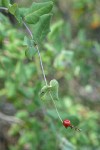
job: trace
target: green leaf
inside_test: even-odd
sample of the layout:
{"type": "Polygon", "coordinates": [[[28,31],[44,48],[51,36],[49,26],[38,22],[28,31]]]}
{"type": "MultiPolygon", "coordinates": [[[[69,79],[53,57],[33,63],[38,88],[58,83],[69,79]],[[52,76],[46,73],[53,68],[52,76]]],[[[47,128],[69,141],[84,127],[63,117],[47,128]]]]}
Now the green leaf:
{"type": "Polygon", "coordinates": [[[34,1],[32,5],[29,9],[29,13],[32,13],[33,11],[35,12],[39,11],[37,12],[42,12],[40,14],[42,13],[42,15],[48,13],[52,10],[53,4],[53,3],[54,2],[50,1],[49,2],[35,3],[34,1]],[[41,10],[42,10],[43,11],[41,11],[41,10]]]}
{"type": "Polygon", "coordinates": [[[63,26],[64,22],[65,21],[60,20],[58,21],[57,21],[52,25],[51,30],[51,31],[48,37],[50,40],[54,39],[54,38],[59,32],[63,26]]]}
{"type": "Polygon", "coordinates": [[[45,86],[41,89],[40,94],[40,96],[42,100],[51,100],[51,98],[50,93],[52,96],[53,100],[58,100],[59,99],[58,96],[58,89],[59,85],[57,80],[54,79],[50,81],[50,85],[45,86]]]}
{"type": "Polygon", "coordinates": [[[14,3],[13,5],[10,5],[8,9],[11,14],[13,14],[18,21],[20,23],[22,19],[20,15],[20,10],[19,12],[18,4],[14,3]]]}
{"type": "Polygon", "coordinates": [[[20,130],[21,127],[17,124],[13,124],[12,127],[11,129],[10,127],[9,134],[9,135],[14,136],[18,134],[20,130]]]}
{"type": "Polygon", "coordinates": [[[29,39],[29,38],[25,36],[24,39],[23,45],[31,47],[29,46],[31,45],[31,46],[35,43],[33,42],[31,42],[33,41],[29,39]]]}
{"type": "Polygon", "coordinates": [[[34,39],[37,43],[42,42],[50,30],[50,24],[51,16],[53,15],[49,14],[44,14],[46,15],[41,16],[39,22],[35,25],[34,26],[34,30],[35,28],[34,33],[34,39]]]}
{"type": "Polygon", "coordinates": [[[33,46],[28,48],[27,48],[25,52],[25,56],[26,55],[28,59],[32,60],[34,55],[35,55],[37,51],[35,47],[33,46]]]}
{"type": "Polygon", "coordinates": [[[34,41],[25,36],[24,38],[24,42],[23,45],[27,46],[27,48],[25,52],[25,56],[26,55],[28,59],[32,60],[34,55],[35,55],[37,51],[35,47],[34,41]]]}
{"type": "Polygon", "coordinates": [[[36,46],[35,45],[35,43],[33,39],[29,39],[29,38],[25,36],[24,39],[23,45],[30,47],[36,46]]]}
{"type": "Polygon", "coordinates": [[[79,122],[79,117],[76,115],[67,115],[66,117],[70,120],[72,125],[76,126],[79,125],[80,121],[79,122]]]}
{"type": "Polygon", "coordinates": [[[25,17],[25,21],[30,24],[34,24],[38,22],[39,21],[39,17],[42,15],[49,13],[51,11],[53,6],[53,2],[47,2],[43,3],[33,3],[31,8],[28,10],[30,11],[26,10],[27,15],[25,17]]]}
{"type": "Polygon", "coordinates": [[[73,60],[74,52],[70,50],[62,50],[61,53],[59,53],[55,59],[54,63],[54,67],[57,69],[61,70],[65,70],[65,69],[69,71],[71,71],[71,70],[73,66],[73,60]]]}
{"type": "Polygon", "coordinates": [[[57,80],[54,79],[50,81],[50,92],[54,100],[58,100],[59,99],[58,96],[58,91],[59,85],[57,80]]]}
{"type": "Polygon", "coordinates": [[[45,100],[46,99],[45,95],[46,96],[49,90],[49,86],[47,84],[45,87],[44,85],[40,92],[40,96],[42,100],[45,100]]]}
{"type": "Polygon", "coordinates": [[[8,7],[10,3],[10,0],[2,0],[2,5],[6,7],[8,7]]]}
{"type": "Polygon", "coordinates": [[[39,20],[39,16],[37,14],[33,13],[30,14],[25,17],[25,21],[30,24],[34,24],[38,22],[39,20]]]}
{"type": "Polygon", "coordinates": [[[25,119],[28,117],[28,112],[24,110],[20,110],[22,111],[18,111],[16,114],[17,119],[18,118],[25,119]]]}
{"type": "Polygon", "coordinates": [[[42,8],[42,15],[48,13],[52,10],[53,4],[53,2],[51,1],[47,2],[39,3],[33,2],[30,8],[21,8],[19,9],[20,11],[21,16],[24,17],[34,12],[35,14],[39,11],[40,13],[42,8]],[[43,14],[43,12],[44,12],[44,13],[43,14]]]}
{"type": "Polygon", "coordinates": [[[16,10],[18,9],[18,6],[15,2],[12,6],[11,4],[8,9],[11,14],[15,15],[16,10]]]}

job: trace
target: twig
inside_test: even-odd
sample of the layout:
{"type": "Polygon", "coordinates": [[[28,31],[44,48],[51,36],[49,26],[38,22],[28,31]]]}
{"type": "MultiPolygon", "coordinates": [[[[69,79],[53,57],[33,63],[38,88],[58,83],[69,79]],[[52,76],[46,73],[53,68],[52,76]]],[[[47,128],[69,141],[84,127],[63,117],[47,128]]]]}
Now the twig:
{"type": "MultiPolygon", "coordinates": [[[[43,65],[40,53],[38,46],[36,45],[37,50],[39,58],[42,71],[45,83],[47,86],[47,80],[45,74],[43,65]]],[[[27,30],[32,39],[33,39],[33,35],[31,31],[24,21],[23,22],[23,23],[27,30]]]]}
{"type": "MultiPolygon", "coordinates": [[[[36,45],[37,50],[40,62],[40,64],[43,76],[46,86],[47,84],[48,86],[47,81],[45,74],[43,65],[41,56],[38,46],[36,45]]],[[[0,116],[1,118],[5,118],[6,121],[15,122],[17,121],[18,124],[19,120],[15,120],[18,119],[12,116],[9,116],[9,117],[3,114],[0,116]]],[[[33,35],[31,31],[25,22],[23,20],[23,23],[25,27],[32,39],[33,41],[33,35]]],[[[61,118],[57,109],[56,104],[51,94],[52,93],[49,93],[52,100],[54,104],[56,111],[61,122],[63,122],[61,118]]],[[[2,7],[0,7],[0,9],[7,10],[8,10],[8,8],[2,7]]]]}
{"type": "Polygon", "coordinates": [[[49,92],[51,98],[54,105],[59,118],[61,122],[63,122],[62,118],[61,118],[57,108],[56,105],[56,104],[53,98],[51,93],[49,92]]]}
{"type": "MultiPolygon", "coordinates": [[[[41,55],[37,44],[36,46],[37,50],[40,62],[40,64],[43,76],[46,86],[47,84],[48,86],[47,81],[45,74],[43,65],[41,55]]],[[[50,92],[49,93],[55,107],[56,111],[61,122],[63,122],[58,111],[56,104],[50,92]]],[[[33,39],[33,35],[31,31],[24,21],[23,22],[23,23],[27,30],[32,39],[33,39]]]]}
{"type": "Polygon", "coordinates": [[[22,124],[22,120],[19,119],[13,116],[9,116],[4,114],[0,112],[0,119],[10,123],[13,123],[22,124]]]}
{"type": "Polygon", "coordinates": [[[38,46],[35,47],[37,47],[38,55],[40,60],[40,64],[41,66],[42,72],[44,79],[46,86],[47,84],[48,86],[47,81],[45,74],[43,65],[40,53],[38,46]]]}
{"type": "Polygon", "coordinates": [[[0,7],[1,10],[5,10],[8,11],[8,8],[4,7],[0,7]]]}
{"type": "Polygon", "coordinates": [[[28,32],[32,39],[33,39],[33,35],[31,31],[24,21],[23,22],[23,23],[28,32]]]}

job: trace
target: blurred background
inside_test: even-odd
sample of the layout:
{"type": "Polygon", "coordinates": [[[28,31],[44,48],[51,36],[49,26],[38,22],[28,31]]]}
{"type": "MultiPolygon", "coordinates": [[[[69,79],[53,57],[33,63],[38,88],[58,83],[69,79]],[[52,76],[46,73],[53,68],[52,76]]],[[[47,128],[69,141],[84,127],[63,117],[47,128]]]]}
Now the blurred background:
{"type": "MultiPolygon", "coordinates": [[[[64,128],[59,119],[52,101],[40,101],[39,92],[44,83],[40,66],[39,60],[37,55],[35,56],[33,61],[29,61],[25,56],[25,50],[23,44],[24,37],[27,33],[24,27],[19,25],[14,18],[14,17],[4,11],[1,11],[0,16],[0,150],[76,150],[100,150],[100,115],[99,113],[100,109],[99,104],[100,106],[100,0],[55,0],[54,2],[53,15],[51,23],[51,31],[42,45],[41,54],[48,82],[52,79],[58,80],[60,86],[59,89],[59,96],[60,100],[56,102],[60,114],[63,119],[69,119],[74,126],[77,126],[82,129],[81,133],[69,128],[68,129],[64,128]],[[21,120],[24,122],[22,125],[21,120]]],[[[12,3],[17,2],[20,7],[28,7],[34,2],[44,2],[49,0],[29,0],[12,0],[12,3]]]]}

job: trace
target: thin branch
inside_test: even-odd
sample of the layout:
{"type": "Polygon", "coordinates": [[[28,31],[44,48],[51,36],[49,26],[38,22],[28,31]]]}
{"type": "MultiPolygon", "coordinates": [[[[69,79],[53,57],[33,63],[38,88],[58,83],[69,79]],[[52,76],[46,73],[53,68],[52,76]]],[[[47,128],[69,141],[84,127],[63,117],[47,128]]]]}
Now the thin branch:
{"type": "Polygon", "coordinates": [[[13,123],[22,124],[22,120],[19,119],[13,116],[9,116],[4,114],[0,112],[0,119],[10,123],[13,123]]]}
{"type": "MultiPolygon", "coordinates": [[[[22,21],[24,25],[32,39],[33,39],[33,36],[31,31],[24,21],[22,21]]],[[[6,10],[7,12],[8,8],[4,7],[0,7],[1,10],[6,10]]]]}
{"type": "MultiPolygon", "coordinates": [[[[0,114],[0,119],[2,119],[6,121],[11,122],[20,123],[20,120],[12,116],[7,116],[1,113],[0,114]]],[[[45,74],[43,65],[41,56],[38,46],[36,45],[37,50],[40,62],[40,64],[42,72],[46,86],[47,84],[48,86],[47,81],[45,74]]],[[[56,111],[61,122],[63,122],[61,118],[57,109],[56,104],[50,92],[49,93],[51,98],[54,104],[56,111]]],[[[33,35],[31,31],[25,22],[23,20],[23,23],[25,27],[32,39],[33,39],[33,35]]],[[[8,10],[8,8],[2,7],[0,7],[0,9],[4,10],[8,10]]]]}
{"type": "MultiPolygon", "coordinates": [[[[40,64],[43,76],[46,86],[47,84],[48,86],[47,81],[45,74],[43,65],[41,56],[38,46],[36,45],[37,50],[40,62],[40,64]]],[[[63,122],[61,118],[57,108],[56,105],[56,104],[50,92],[49,93],[51,98],[54,104],[56,111],[61,122],[63,122]]],[[[31,31],[24,21],[23,22],[23,23],[27,30],[32,39],[33,39],[33,35],[31,31]]]]}
{"type": "Polygon", "coordinates": [[[63,123],[63,122],[62,118],[61,118],[59,113],[55,102],[53,98],[51,93],[49,92],[51,98],[53,103],[54,103],[55,108],[59,118],[62,123],[63,123]]]}
{"type": "MultiPolygon", "coordinates": [[[[48,86],[47,81],[45,74],[43,65],[41,56],[38,46],[36,45],[37,50],[40,62],[40,64],[43,76],[46,86],[47,84],[48,86]]],[[[56,111],[61,122],[63,122],[61,117],[60,116],[60,115],[56,106],[56,104],[50,92],[49,93],[51,98],[54,104],[56,111]]],[[[24,21],[23,22],[23,23],[27,30],[32,39],[33,39],[33,35],[31,31],[24,21]]]]}
{"type": "Polygon", "coordinates": [[[43,65],[40,53],[38,46],[35,47],[37,47],[38,55],[40,60],[40,64],[41,66],[42,72],[44,79],[46,86],[47,84],[48,86],[47,81],[45,74],[43,65]]]}
{"type": "Polygon", "coordinates": [[[32,39],[33,39],[33,35],[31,31],[24,21],[23,22],[23,23],[28,32],[32,39]]]}
{"type": "MultiPolygon", "coordinates": [[[[47,84],[47,80],[45,74],[43,65],[40,53],[38,46],[36,46],[38,54],[40,60],[40,64],[42,71],[43,76],[46,86],[47,84]]],[[[23,22],[23,23],[27,30],[32,39],[33,39],[33,35],[31,31],[24,21],[23,22]]]]}
{"type": "Polygon", "coordinates": [[[8,8],[4,7],[0,7],[1,10],[5,10],[8,11],[8,8]]]}

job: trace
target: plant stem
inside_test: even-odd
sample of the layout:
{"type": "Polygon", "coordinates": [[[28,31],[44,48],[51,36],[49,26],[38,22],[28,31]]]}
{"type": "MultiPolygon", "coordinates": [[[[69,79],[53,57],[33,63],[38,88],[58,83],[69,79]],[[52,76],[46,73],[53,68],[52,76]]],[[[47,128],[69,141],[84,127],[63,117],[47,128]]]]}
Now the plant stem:
{"type": "MultiPolygon", "coordinates": [[[[36,45],[37,50],[40,62],[40,64],[43,76],[46,86],[47,84],[48,86],[47,81],[45,74],[43,65],[41,56],[38,46],[36,45]]],[[[61,122],[63,122],[62,118],[61,118],[59,113],[55,102],[50,92],[49,92],[51,99],[54,105],[58,116],[61,122]]],[[[33,35],[31,31],[24,21],[23,22],[23,23],[27,30],[32,39],[33,39],[33,35]]]]}
{"type": "MultiPolygon", "coordinates": [[[[47,80],[45,74],[43,65],[40,52],[38,46],[36,45],[37,50],[40,62],[40,64],[42,71],[43,76],[46,86],[47,84],[47,80]]],[[[23,23],[27,30],[32,39],[33,39],[33,35],[31,31],[24,21],[23,22],[23,23]]]]}
{"type": "MultiPolygon", "coordinates": [[[[47,81],[45,74],[43,65],[41,56],[38,46],[36,45],[37,50],[40,62],[40,64],[43,76],[46,86],[47,84],[48,86],[47,81]]],[[[51,98],[54,105],[59,118],[61,122],[63,122],[58,111],[56,104],[50,92],[49,93],[51,98]]],[[[32,39],[33,39],[33,35],[31,31],[24,21],[23,22],[23,23],[27,30],[32,39]]]]}
{"type": "Polygon", "coordinates": [[[62,118],[61,118],[57,108],[56,105],[56,104],[50,92],[49,93],[51,98],[54,105],[59,118],[61,122],[63,122],[62,118]]]}
{"type": "Polygon", "coordinates": [[[38,46],[36,46],[37,48],[39,58],[42,71],[42,72],[44,79],[46,86],[47,84],[48,86],[47,81],[45,74],[43,65],[40,53],[38,46]]]}
{"type": "MultiPolygon", "coordinates": [[[[40,62],[40,64],[43,76],[46,86],[47,84],[48,86],[47,81],[45,74],[43,65],[41,56],[38,46],[36,45],[37,50],[40,62]]],[[[56,105],[56,104],[50,92],[49,93],[55,107],[56,111],[61,122],[63,122],[61,118],[57,108],[56,105]]],[[[31,31],[27,25],[24,21],[22,21],[25,27],[32,39],[33,41],[33,35],[31,31]]],[[[4,7],[0,7],[1,10],[6,10],[7,12],[8,8],[4,7]]]]}
{"type": "Polygon", "coordinates": [[[32,39],[33,39],[33,35],[31,31],[24,21],[23,22],[23,23],[28,32],[32,39]]]}
{"type": "MultiPolygon", "coordinates": [[[[47,80],[45,74],[43,65],[40,53],[38,46],[36,46],[38,52],[39,60],[40,58],[40,63],[43,75],[46,86],[47,84],[47,80]]],[[[23,23],[28,32],[32,39],[33,39],[33,35],[31,31],[25,22],[23,20],[23,23]]],[[[4,10],[8,10],[8,8],[2,7],[0,7],[0,9],[4,10]]]]}
{"type": "Polygon", "coordinates": [[[8,8],[4,7],[0,7],[1,10],[6,10],[7,12],[8,8]]]}
{"type": "Polygon", "coordinates": [[[3,121],[1,120],[8,122],[9,123],[13,123],[22,124],[24,122],[22,120],[17,118],[13,116],[8,116],[0,112],[0,120],[3,121]]]}

